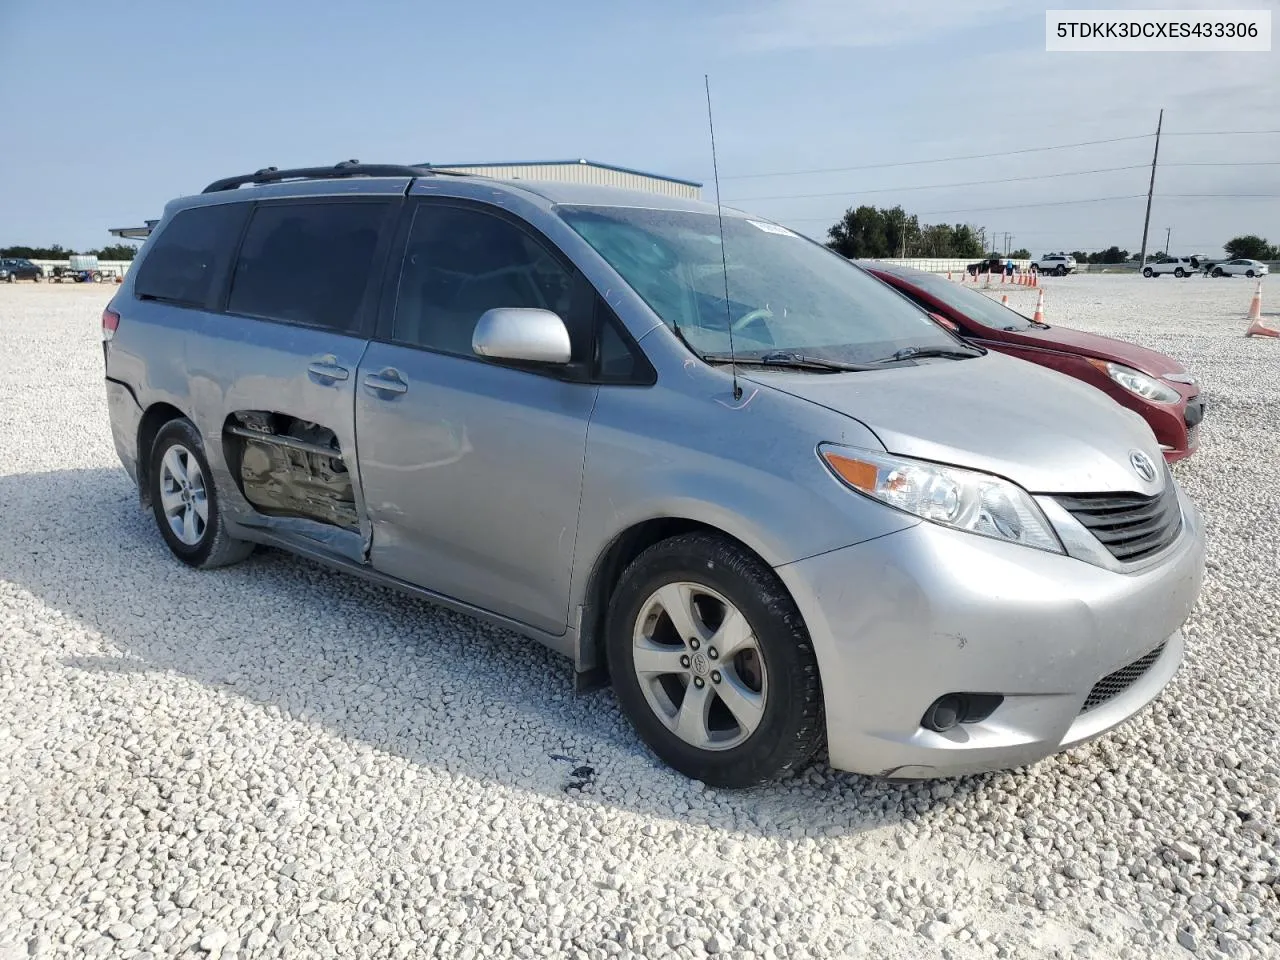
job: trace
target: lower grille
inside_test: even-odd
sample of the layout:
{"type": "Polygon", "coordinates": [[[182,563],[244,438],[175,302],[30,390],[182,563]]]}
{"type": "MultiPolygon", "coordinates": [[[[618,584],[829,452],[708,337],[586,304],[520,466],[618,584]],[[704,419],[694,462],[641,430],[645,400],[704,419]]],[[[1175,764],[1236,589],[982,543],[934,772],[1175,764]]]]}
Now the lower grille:
{"type": "Polygon", "coordinates": [[[1104,677],[1093,686],[1081,709],[1082,714],[1111,700],[1128,689],[1149,671],[1165,650],[1166,644],[1162,644],[1137,660],[1104,677]]]}
{"type": "Polygon", "coordinates": [[[1167,473],[1165,490],[1155,497],[1136,494],[1081,494],[1056,496],[1058,503],[1079,521],[1120,561],[1133,562],[1157,553],[1175,540],[1181,529],[1182,519],[1176,486],[1167,473]]]}

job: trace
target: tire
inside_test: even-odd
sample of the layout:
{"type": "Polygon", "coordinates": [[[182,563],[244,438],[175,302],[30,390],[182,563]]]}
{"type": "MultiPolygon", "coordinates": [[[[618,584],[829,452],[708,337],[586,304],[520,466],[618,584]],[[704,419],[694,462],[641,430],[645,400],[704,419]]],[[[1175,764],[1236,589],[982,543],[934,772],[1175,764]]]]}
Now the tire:
{"type": "Polygon", "coordinates": [[[158,433],[151,451],[148,478],[150,500],[158,529],[172,553],[181,561],[195,568],[212,568],[240,562],[252,553],[254,544],[227,536],[218,496],[199,433],[188,419],[176,419],[165,424],[158,433]],[[184,478],[190,486],[184,490],[178,484],[184,478]],[[204,518],[200,518],[199,503],[204,505],[204,518]]]}
{"type": "Polygon", "coordinates": [[[1183,278],[1187,276],[1186,272],[1180,267],[1176,267],[1174,273],[1175,277],[1179,278],[1183,278]]]}
{"type": "Polygon", "coordinates": [[[1150,278],[1156,275],[1150,267],[1144,267],[1142,271],[1142,275],[1146,278],[1150,278]]]}
{"type": "Polygon", "coordinates": [[[1215,267],[1212,271],[1212,277],[1219,278],[1224,277],[1224,272],[1219,268],[1215,267]]]}
{"type": "Polygon", "coordinates": [[[33,282],[38,283],[42,282],[42,275],[38,274],[33,277],[33,282]]]}
{"type": "Polygon", "coordinates": [[[804,767],[825,743],[825,722],[818,664],[800,612],[770,567],[727,537],[707,532],[674,536],[647,549],[626,568],[609,602],[606,641],[608,663],[617,700],[638,734],[658,757],[681,774],[717,787],[740,788],[764,783],[804,767]],[[723,659],[715,646],[729,619],[745,627],[737,654],[723,659]],[[689,714],[688,737],[676,732],[687,700],[692,695],[706,704],[700,715],[689,714]],[[654,670],[641,675],[636,656],[647,652],[654,670]],[[666,607],[673,606],[683,615],[672,619],[666,607]],[[674,627],[677,618],[687,627],[683,632],[674,627]]]}
{"type": "Polygon", "coordinates": [[[6,282],[11,284],[16,282],[16,274],[11,273],[6,276],[6,282]]]}
{"type": "Polygon", "coordinates": [[[1053,270],[1054,275],[1060,277],[1065,276],[1067,272],[1065,266],[1058,266],[1053,270]]]}
{"type": "Polygon", "coordinates": [[[1255,277],[1255,271],[1251,269],[1246,271],[1246,277],[1251,279],[1255,277]]]}

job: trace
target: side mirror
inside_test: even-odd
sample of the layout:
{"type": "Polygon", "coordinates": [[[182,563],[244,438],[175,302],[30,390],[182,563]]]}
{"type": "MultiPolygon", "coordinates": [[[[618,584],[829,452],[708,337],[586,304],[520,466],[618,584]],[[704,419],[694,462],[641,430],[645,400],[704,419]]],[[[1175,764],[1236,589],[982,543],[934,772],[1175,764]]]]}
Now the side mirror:
{"type": "Polygon", "coordinates": [[[937,323],[953,333],[959,333],[960,329],[958,325],[951,320],[935,312],[930,312],[929,316],[937,323]]]}
{"type": "Polygon", "coordinates": [[[571,359],[571,344],[568,331],[562,319],[554,312],[537,308],[516,308],[504,307],[487,310],[479,319],[473,332],[472,349],[477,355],[489,358],[560,365],[568,364],[571,359]]]}

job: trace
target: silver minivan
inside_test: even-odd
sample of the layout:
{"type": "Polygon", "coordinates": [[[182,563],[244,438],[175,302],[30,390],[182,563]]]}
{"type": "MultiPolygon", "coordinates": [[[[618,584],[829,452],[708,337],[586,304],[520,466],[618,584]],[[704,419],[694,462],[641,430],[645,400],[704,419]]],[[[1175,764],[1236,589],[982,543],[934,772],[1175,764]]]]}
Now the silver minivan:
{"type": "Polygon", "coordinates": [[[113,441],[171,552],[193,567],[218,567],[268,543],[518,631],[572,658],[583,688],[607,679],[639,735],[671,767],[714,785],[743,786],[783,775],[825,752],[834,768],[918,779],[1022,765],[1102,733],[1135,714],[1167,684],[1183,657],[1182,626],[1200,590],[1205,545],[1198,513],[1175,483],[1145,422],[1090,386],[1039,367],[965,345],[904,298],[830,250],[769,221],[690,200],[594,187],[449,175],[418,167],[343,165],[232,177],[170,204],[102,318],[113,441]]]}

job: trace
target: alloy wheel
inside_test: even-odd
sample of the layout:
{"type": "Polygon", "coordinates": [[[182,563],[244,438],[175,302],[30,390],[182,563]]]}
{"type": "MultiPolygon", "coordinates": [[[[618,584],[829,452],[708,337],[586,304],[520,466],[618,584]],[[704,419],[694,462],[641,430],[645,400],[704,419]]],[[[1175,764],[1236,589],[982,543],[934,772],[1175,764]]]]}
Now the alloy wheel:
{"type": "Polygon", "coordinates": [[[190,450],[180,444],[173,444],[166,452],[162,460],[159,479],[159,495],[164,514],[174,535],[186,546],[197,546],[201,541],[208,526],[208,496],[204,477],[198,461],[190,450]]]}

